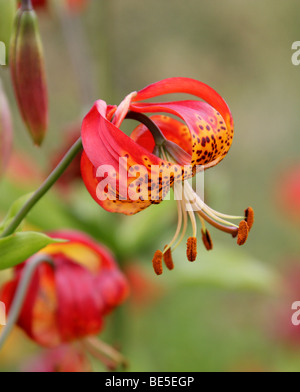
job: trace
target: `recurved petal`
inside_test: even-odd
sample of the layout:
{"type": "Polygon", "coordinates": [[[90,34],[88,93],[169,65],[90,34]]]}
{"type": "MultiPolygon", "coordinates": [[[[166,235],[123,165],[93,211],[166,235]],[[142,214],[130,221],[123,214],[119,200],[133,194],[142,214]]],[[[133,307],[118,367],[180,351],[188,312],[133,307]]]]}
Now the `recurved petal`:
{"type": "Polygon", "coordinates": [[[169,78],[150,85],[138,92],[138,94],[133,98],[133,102],[136,102],[168,94],[180,93],[191,94],[205,101],[217,110],[221,114],[225,121],[229,130],[233,130],[234,125],[232,116],[229,107],[222,97],[213,89],[207,85],[199,81],[192,79],[179,77],[177,78],[169,78]]]}
{"type": "Polygon", "coordinates": [[[229,129],[220,113],[207,103],[199,101],[177,101],[179,102],[157,103],[133,103],[130,108],[132,111],[146,113],[166,113],[174,115],[183,120],[189,129],[192,142],[192,165],[202,165],[207,169],[219,163],[227,155],[232,143],[234,133],[233,129],[229,129]]]}
{"type": "Polygon", "coordinates": [[[128,166],[151,164],[158,165],[162,162],[159,158],[151,154],[147,150],[140,146],[107,119],[108,110],[107,105],[104,101],[97,101],[93,108],[85,118],[82,127],[82,137],[84,149],[89,159],[95,168],[104,165],[112,165],[118,172],[119,164],[119,157],[128,159],[128,166]]]}

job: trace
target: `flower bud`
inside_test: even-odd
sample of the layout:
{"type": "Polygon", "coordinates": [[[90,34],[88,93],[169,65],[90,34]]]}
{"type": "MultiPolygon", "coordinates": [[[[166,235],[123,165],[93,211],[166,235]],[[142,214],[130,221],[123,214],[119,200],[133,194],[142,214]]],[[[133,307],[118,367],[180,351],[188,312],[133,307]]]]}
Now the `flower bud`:
{"type": "Polygon", "coordinates": [[[45,135],[48,125],[48,102],[44,60],[42,45],[40,38],[36,14],[33,10],[30,1],[23,3],[16,16],[10,51],[10,59],[11,73],[16,96],[23,119],[36,145],[41,145],[45,135]]]}
{"type": "Polygon", "coordinates": [[[0,65],[6,65],[8,61],[9,46],[12,32],[13,28],[13,23],[15,15],[17,8],[16,0],[0,0],[0,41],[2,45],[0,56],[0,65]]]}
{"type": "Polygon", "coordinates": [[[11,153],[12,145],[12,122],[11,115],[7,99],[3,90],[1,80],[0,81],[0,175],[2,174],[8,162],[11,153]]]}

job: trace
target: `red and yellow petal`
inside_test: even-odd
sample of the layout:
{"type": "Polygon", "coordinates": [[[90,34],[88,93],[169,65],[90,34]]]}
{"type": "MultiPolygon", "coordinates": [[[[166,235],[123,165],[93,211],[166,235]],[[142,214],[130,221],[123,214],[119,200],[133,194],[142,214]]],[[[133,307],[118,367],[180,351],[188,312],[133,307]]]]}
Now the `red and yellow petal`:
{"type": "Polygon", "coordinates": [[[27,314],[26,310],[23,309],[23,315],[20,321],[19,325],[24,328],[23,322],[27,320],[31,320],[31,330],[29,336],[42,346],[49,347],[55,347],[61,343],[61,337],[56,315],[59,307],[57,298],[54,271],[52,267],[46,264],[40,266],[38,270],[39,279],[37,284],[38,290],[34,301],[32,304],[31,315],[27,314]]]}
{"type": "Polygon", "coordinates": [[[108,212],[125,214],[126,215],[133,215],[143,210],[151,205],[151,203],[143,201],[119,200],[115,196],[114,200],[109,200],[104,193],[100,198],[98,186],[101,180],[97,178],[96,174],[96,170],[93,165],[89,160],[84,151],[82,157],[81,165],[82,177],[86,187],[89,192],[95,201],[103,208],[108,212]]]}
{"type": "Polygon", "coordinates": [[[73,262],[69,262],[65,260],[56,266],[55,277],[57,300],[59,305],[57,311],[57,324],[62,342],[68,342],[88,336],[98,334],[101,330],[103,326],[103,318],[100,316],[104,314],[105,307],[101,292],[95,290],[95,278],[88,270],[73,262]]]}

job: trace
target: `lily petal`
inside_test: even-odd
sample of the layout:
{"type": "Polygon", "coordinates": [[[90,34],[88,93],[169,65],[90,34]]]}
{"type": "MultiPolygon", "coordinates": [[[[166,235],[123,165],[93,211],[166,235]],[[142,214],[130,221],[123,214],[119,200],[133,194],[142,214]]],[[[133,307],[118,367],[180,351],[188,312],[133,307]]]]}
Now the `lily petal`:
{"type": "Polygon", "coordinates": [[[180,102],[160,103],[133,103],[130,108],[133,111],[145,113],[168,113],[176,116],[182,119],[186,124],[189,129],[191,137],[193,141],[192,148],[192,165],[202,165],[206,168],[214,166],[224,159],[228,152],[231,146],[233,138],[233,130],[227,127],[223,118],[220,113],[207,103],[199,101],[178,101],[180,102]]]}
{"type": "Polygon", "coordinates": [[[189,78],[176,77],[178,78],[169,78],[150,85],[138,92],[138,94],[133,98],[133,102],[136,102],[168,94],[181,93],[190,94],[202,99],[216,109],[221,114],[230,130],[234,129],[234,122],[229,107],[223,98],[213,89],[209,86],[199,81],[189,78]]]}

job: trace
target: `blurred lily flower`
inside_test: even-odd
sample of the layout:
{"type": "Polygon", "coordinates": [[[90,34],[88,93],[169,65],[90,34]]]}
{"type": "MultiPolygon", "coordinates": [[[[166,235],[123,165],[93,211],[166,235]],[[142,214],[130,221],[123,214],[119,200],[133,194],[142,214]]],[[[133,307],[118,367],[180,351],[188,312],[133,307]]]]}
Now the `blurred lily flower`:
{"type": "Polygon", "coordinates": [[[293,221],[300,222],[300,163],[298,163],[288,169],[284,174],[280,176],[280,181],[278,184],[276,191],[277,199],[282,211],[293,221]]]}
{"type": "MultiPolygon", "coordinates": [[[[43,250],[42,254],[48,255],[53,259],[54,267],[43,263],[37,269],[33,278],[19,318],[18,324],[32,340],[43,346],[51,348],[70,342],[84,339],[97,334],[103,329],[103,317],[124,301],[128,294],[128,284],[109,251],[82,233],[66,231],[53,233],[52,237],[65,239],[70,242],[49,246],[43,250]]],[[[7,283],[3,288],[0,299],[6,304],[8,312],[11,306],[25,266],[29,262],[27,261],[15,269],[14,279],[7,283]]]]}
{"type": "Polygon", "coordinates": [[[73,346],[69,345],[65,345],[60,347],[48,350],[42,353],[36,357],[30,360],[21,370],[25,372],[34,373],[86,373],[91,372],[91,366],[83,350],[78,347],[73,346]]]}
{"type": "Polygon", "coordinates": [[[16,96],[21,114],[26,125],[33,140],[36,145],[41,145],[45,135],[48,125],[48,101],[43,50],[39,32],[36,14],[32,8],[30,2],[25,2],[18,11],[15,21],[14,31],[12,37],[10,52],[10,62],[11,74],[16,96]]]}
{"type": "Polygon", "coordinates": [[[0,79],[0,175],[2,175],[8,163],[11,154],[13,137],[12,122],[11,115],[8,102],[6,96],[2,87],[2,83],[0,79]]]}
{"type": "Polygon", "coordinates": [[[178,209],[178,226],[174,237],[164,250],[156,252],[153,261],[155,272],[159,275],[163,272],[162,259],[170,270],[174,268],[171,251],[181,243],[187,230],[188,216],[193,226],[193,237],[188,239],[187,254],[189,261],[195,261],[197,256],[197,239],[198,233],[196,216],[199,217],[202,227],[202,238],[205,246],[209,251],[214,247],[209,232],[206,227],[205,221],[217,228],[238,238],[238,244],[243,245],[254,222],[254,211],[249,207],[243,216],[238,217],[221,214],[206,205],[187,180],[193,177],[199,172],[215,166],[225,158],[231,146],[234,134],[234,127],[232,115],[226,103],[220,95],[208,86],[196,80],[184,78],[171,78],[153,84],[138,92],[134,92],[127,96],[119,106],[112,106],[101,100],[97,101],[84,120],[82,127],[82,136],[84,151],[82,158],[82,176],[88,190],[97,203],[107,211],[129,215],[135,214],[154,204],[159,204],[173,187],[178,209]],[[141,101],[173,93],[183,93],[193,95],[204,101],[196,100],[155,103],[145,103],[141,101]],[[121,131],[120,127],[125,119],[138,120],[141,124],[129,137],[121,131]],[[234,219],[243,220],[237,226],[229,221],[234,219]],[[156,115],[149,117],[145,113],[165,113],[168,115],[156,115]]]}

